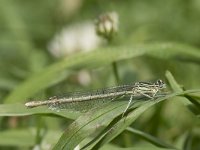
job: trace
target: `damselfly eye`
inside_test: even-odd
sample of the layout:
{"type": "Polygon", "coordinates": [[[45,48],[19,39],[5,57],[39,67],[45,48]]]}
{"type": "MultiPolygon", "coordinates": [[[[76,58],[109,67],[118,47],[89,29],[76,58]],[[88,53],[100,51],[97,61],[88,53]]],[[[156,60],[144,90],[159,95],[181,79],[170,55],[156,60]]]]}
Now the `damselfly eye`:
{"type": "Polygon", "coordinates": [[[165,88],[166,87],[165,83],[161,80],[159,80],[161,79],[157,80],[156,84],[159,85],[160,88],[165,88]]]}

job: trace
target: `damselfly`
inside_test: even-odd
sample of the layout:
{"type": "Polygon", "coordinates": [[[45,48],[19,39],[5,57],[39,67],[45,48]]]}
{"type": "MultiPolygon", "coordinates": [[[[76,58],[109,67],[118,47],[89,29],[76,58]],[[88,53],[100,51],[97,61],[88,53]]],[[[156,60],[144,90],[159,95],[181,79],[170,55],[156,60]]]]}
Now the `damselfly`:
{"type": "Polygon", "coordinates": [[[82,108],[83,107],[88,103],[92,103],[107,102],[126,96],[130,96],[130,98],[126,108],[123,114],[127,111],[133,100],[134,99],[142,99],[140,98],[154,99],[159,92],[166,87],[165,83],[161,80],[157,80],[157,81],[153,83],[149,82],[137,82],[133,84],[117,86],[100,90],[96,91],[88,92],[84,93],[80,92],[81,93],[75,93],[70,96],[66,97],[53,97],[47,100],[43,101],[32,101],[25,103],[25,107],[26,106],[30,108],[41,106],[44,105],[50,106],[49,107],[54,109],[70,108],[66,106],[70,106],[72,104],[80,104],[82,108]]]}

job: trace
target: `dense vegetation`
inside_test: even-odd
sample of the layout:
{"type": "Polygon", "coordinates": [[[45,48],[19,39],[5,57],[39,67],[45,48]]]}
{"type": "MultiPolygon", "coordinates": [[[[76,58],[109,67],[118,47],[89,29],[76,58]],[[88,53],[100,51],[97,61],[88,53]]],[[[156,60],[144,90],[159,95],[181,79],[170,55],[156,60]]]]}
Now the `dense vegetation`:
{"type": "Polygon", "coordinates": [[[83,149],[95,149],[109,150],[113,149],[158,150],[173,149],[196,150],[200,149],[200,77],[200,0],[170,0],[166,1],[154,0],[115,1],[91,0],[86,1],[80,0],[37,0],[33,1],[19,0],[1,0],[0,5],[0,101],[0,149],[28,149],[32,148],[45,149],[74,149],[77,145],[83,149]],[[124,98],[120,101],[114,101],[90,110],[85,113],[73,110],[51,110],[44,106],[30,109],[26,108],[24,103],[31,100],[44,100],[55,95],[62,95],[70,91],[86,91],[122,84],[129,84],[139,81],[154,81],[161,78],[167,85],[167,95],[154,100],[142,100],[132,104],[124,117],[122,115],[129,99],[124,98]],[[99,32],[95,32],[94,25],[99,32]]]}

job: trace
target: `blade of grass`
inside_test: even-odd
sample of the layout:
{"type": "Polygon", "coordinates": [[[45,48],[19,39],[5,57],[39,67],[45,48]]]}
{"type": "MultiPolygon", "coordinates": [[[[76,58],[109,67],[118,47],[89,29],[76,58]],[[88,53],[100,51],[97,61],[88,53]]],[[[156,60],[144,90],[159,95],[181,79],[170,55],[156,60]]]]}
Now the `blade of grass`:
{"type": "Polygon", "coordinates": [[[24,106],[24,104],[1,104],[0,107],[0,116],[20,116],[35,115],[39,115],[37,114],[44,115],[54,115],[63,117],[72,119],[76,119],[81,113],[67,110],[58,112],[56,111],[51,110],[46,107],[41,107],[29,109],[24,106]]]}
{"type": "Polygon", "coordinates": [[[160,148],[153,146],[150,145],[146,146],[140,146],[125,148],[121,148],[113,147],[115,148],[111,147],[108,147],[106,146],[100,149],[101,150],[175,150],[173,149],[164,148],[160,148]],[[114,149],[111,149],[112,148],[114,149]]]}
{"type": "Polygon", "coordinates": [[[155,101],[147,101],[149,102],[142,105],[142,106],[136,109],[129,113],[129,114],[126,118],[126,119],[125,123],[123,119],[122,119],[118,122],[112,127],[112,131],[111,132],[107,132],[109,133],[97,143],[96,144],[93,148],[93,149],[97,149],[106,144],[116,137],[117,136],[124,130],[134,121],[141,115],[144,111],[157,103],[162,102],[162,101],[167,99],[172,98],[175,96],[182,95],[186,93],[193,93],[200,92],[200,90],[189,90],[187,91],[174,93],[166,96],[165,98],[161,98],[155,101]]]}
{"type": "Polygon", "coordinates": [[[169,98],[187,93],[189,93],[200,92],[200,90],[191,90],[189,91],[181,92],[169,95],[164,98],[161,98],[157,100],[153,101],[145,101],[144,104],[137,108],[136,108],[129,113],[125,120],[119,116],[124,110],[125,106],[126,108],[127,103],[111,103],[105,107],[96,111],[91,111],[81,116],[73,123],[69,126],[63,134],[58,142],[55,146],[54,149],[64,149],[67,147],[68,149],[72,149],[82,141],[82,140],[96,131],[100,132],[99,137],[100,137],[106,133],[108,134],[102,139],[102,140],[98,142],[98,138],[94,143],[97,142],[99,143],[97,143],[93,149],[97,149],[101,147],[103,145],[107,143],[118,135],[124,130],[144,112],[144,111],[157,103],[169,98]],[[97,129],[97,125],[102,127],[105,126],[101,131],[97,129]],[[117,117],[121,118],[116,123],[116,117],[117,117]]]}
{"type": "Polygon", "coordinates": [[[127,128],[126,129],[126,130],[138,136],[151,143],[159,147],[165,148],[169,148],[169,147],[173,149],[175,149],[175,147],[171,145],[166,143],[158,138],[155,137],[142,131],[129,127],[127,128]]]}
{"type": "Polygon", "coordinates": [[[34,74],[17,87],[14,91],[9,94],[5,100],[5,103],[12,103],[18,101],[24,102],[27,98],[40,91],[50,86],[54,83],[58,81],[61,77],[66,77],[70,72],[66,73],[66,69],[90,68],[94,68],[102,66],[124,59],[128,59],[144,55],[149,55],[158,58],[167,59],[171,59],[182,56],[183,57],[187,57],[195,59],[200,60],[200,53],[198,49],[186,45],[171,43],[155,43],[157,44],[131,45],[127,45],[116,47],[99,48],[95,51],[88,53],[81,53],[74,55],[68,57],[46,68],[39,72],[34,74]]]}
{"type": "Polygon", "coordinates": [[[192,140],[193,136],[192,133],[188,132],[190,133],[188,133],[183,146],[183,150],[191,150],[192,146],[192,140]]]}
{"type": "Polygon", "coordinates": [[[96,111],[91,111],[80,117],[68,127],[61,137],[57,144],[55,145],[54,149],[74,149],[81,141],[94,132],[99,132],[99,128],[104,126],[108,125],[111,120],[117,116],[122,113],[125,108],[127,103],[125,102],[119,102],[117,103],[110,103],[104,107],[101,108],[96,111]]]}
{"type": "Polygon", "coordinates": [[[169,83],[174,92],[179,92],[183,91],[183,90],[176,81],[174,77],[173,76],[170,71],[166,71],[165,75],[168,80],[169,83]]]}
{"type": "MultiPolygon", "coordinates": [[[[173,91],[174,91],[177,92],[175,91],[180,92],[184,90],[181,88],[180,87],[173,76],[169,71],[166,71],[166,76],[169,82],[171,87],[172,87],[173,91]]],[[[199,109],[200,109],[200,103],[191,96],[189,95],[191,94],[185,94],[184,97],[186,98],[192,103],[199,109]]]]}
{"type": "Polygon", "coordinates": [[[200,103],[196,100],[190,96],[186,94],[184,96],[192,103],[198,108],[199,111],[200,109],[200,103]]]}

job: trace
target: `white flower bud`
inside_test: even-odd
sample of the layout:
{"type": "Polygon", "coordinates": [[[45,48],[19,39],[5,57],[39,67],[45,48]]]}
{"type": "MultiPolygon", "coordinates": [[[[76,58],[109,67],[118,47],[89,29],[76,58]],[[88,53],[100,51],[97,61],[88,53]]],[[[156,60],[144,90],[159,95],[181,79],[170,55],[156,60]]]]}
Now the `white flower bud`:
{"type": "Polygon", "coordinates": [[[115,34],[117,33],[118,29],[118,16],[116,12],[112,12],[108,13],[105,14],[101,15],[100,15],[96,22],[96,30],[97,34],[98,34],[103,37],[107,39],[112,39],[115,34]]]}

